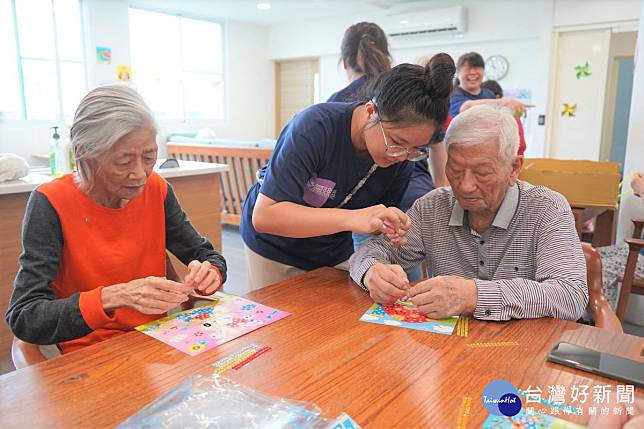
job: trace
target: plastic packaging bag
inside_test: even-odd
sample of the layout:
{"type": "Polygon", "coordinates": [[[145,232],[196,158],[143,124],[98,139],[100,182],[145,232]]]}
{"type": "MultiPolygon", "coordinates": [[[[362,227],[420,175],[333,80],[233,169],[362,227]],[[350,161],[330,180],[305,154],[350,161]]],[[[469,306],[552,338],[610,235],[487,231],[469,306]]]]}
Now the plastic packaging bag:
{"type": "Polygon", "coordinates": [[[290,400],[264,395],[217,374],[207,377],[196,375],[185,380],[176,387],[129,418],[119,426],[120,429],[141,428],[250,428],[333,429],[351,429],[360,427],[344,413],[332,420],[321,417],[319,408],[311,403],[290,400]]]}

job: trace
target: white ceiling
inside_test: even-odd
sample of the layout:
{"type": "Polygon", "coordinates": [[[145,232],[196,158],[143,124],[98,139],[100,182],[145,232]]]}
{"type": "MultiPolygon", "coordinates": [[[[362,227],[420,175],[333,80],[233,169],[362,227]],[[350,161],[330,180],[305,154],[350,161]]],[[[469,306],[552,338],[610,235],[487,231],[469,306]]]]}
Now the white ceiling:
{"type": "Polygon", "coordinates": [[[130,0],[131,6],[164,12],[183,14],[187,16],[247,22],[267,26],[277,25],[282,22],[289,22],[325,18],[372,12],[387,12],[394,13],[405,12],[426,7],[431,4],[445,6],[449,3],[458,4],[455,0],[431,1],[405,0],[369,0],[365,1],[349,0],[260,0],[271,4],[271,9],[267,11],[259,11],[256,6],[259,1],[241,0],[130,0]]]}

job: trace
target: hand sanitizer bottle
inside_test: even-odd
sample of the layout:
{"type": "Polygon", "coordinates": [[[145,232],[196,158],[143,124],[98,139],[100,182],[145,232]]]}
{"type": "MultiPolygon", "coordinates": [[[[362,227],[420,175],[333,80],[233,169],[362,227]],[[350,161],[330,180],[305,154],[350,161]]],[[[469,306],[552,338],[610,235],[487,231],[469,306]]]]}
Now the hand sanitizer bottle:
{"type": "Polygon", "coordinates": [[[57,162],[58,148],[60,139],[60,135],[58,133],[58,127],[50,127],[55,131],[49,141],[49,152],[50,170],[52,177],[56,177],[58,172],[57,171],[57,162]]]}
{"type": "Polygon", "coordinates": [[[72,171],[71,163],[70,160],[71,144],[68,138],[65,137],[66,132],[63,132],[63,137],[59,140],[57,145],[56,160],[56,173],[59,175],[63,175],[72,171]]]}

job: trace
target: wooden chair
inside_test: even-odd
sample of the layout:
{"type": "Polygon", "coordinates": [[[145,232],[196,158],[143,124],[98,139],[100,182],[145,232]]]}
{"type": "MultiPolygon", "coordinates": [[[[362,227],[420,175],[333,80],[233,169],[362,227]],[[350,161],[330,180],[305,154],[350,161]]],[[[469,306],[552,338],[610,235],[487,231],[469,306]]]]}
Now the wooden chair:
{"type": "Polygon", "coordinates": [[[644,218],[631,221],[634,223],[634,229],[633,238],[624,240],[629,245],[629,250],[626,264],[623,276],[618,278],[618,282],[622,285],[618,300],[617,315],[620,321],[623,321],[628,307],[628,302],[631,294],[644,295],[644,279],[635,279],[635,272],[639,255],[642,248],[644,248],[644,241],[642,238],[642,233],[644,226],[644,218]]]}
{"type": "Polygon", "coordinates": [[[610,331],[617,333],[623,333],[623,329],[620,321],[610,306],[603,292],[602,285],[602,264],[600,255],[594,248],[589,245],[584,243],[582,246],[586,262],[587,270],[587,279],[589,300],[588,309],[595,323],[595,326],[610,331]]]}
{"type": "Polygon", "coordinates": [[[14,337],[12,344],[11,355],[13,363],[16,369],[19,369],[48,360],[42,352],[39,346],[34,344],[28,343],[14,337]]]}
{"type": "Polygon", "coordinates": [[[229,165],[229,171],[221,174],[221,224],[240,225],[243,204],[249,190],[256,182],[256,172],[262,167],[266,165],[272,154],[273,149],[251,147],[247,148],[241,147],[225,147],[202,144],[167,143],[168,157],[174,157],[180,160],[185,160],[225,164],[229,165]]]}
{"type": "MultiPolygon", "coordinates": [[[[38,345],[26,342],[14,337],[13,339],[11,353],[12,361],[16,369],[20,369],[35,364],[46,361],[47,358],[38,345]]],[[[166,277],[171,280],[178,281],[182,281],[176,271],[167,253],[166,254],[166,277]]],[[[182,304],[182,310],[188,309],[189,307],[184,307],[182,304]]]]}

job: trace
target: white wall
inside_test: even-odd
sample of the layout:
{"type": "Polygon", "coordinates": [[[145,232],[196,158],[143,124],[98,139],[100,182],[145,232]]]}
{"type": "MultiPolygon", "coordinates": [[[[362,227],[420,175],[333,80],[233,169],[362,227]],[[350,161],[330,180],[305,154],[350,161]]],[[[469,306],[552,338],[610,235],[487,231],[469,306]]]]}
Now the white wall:
{"type": "MultiPolygon", "coordinates": [[[[517,8],[514,2],[496,1],[492,8],[489,2],[481,2],[474,0],[465,0],[458,3],[468,9],[468,30],[462,37],[451,35],[428,36],[418,39],[390,40],[392,51],[406,47],[426,47],[431,46],[442,47],[452,44],[467,44],[472,42],[531,37],[539,32],[541,19],[551,11],[546,6],[553,0],[545,0],[541,2],[524,2],[521,8],[517,8]]],[[[268,57],[276,59],[282,59],[334,54],[338,54],[342,36],[347,27],[359,21],[372,21],[386,29],[387,22],[396,19],[387,16],[383,11],[362,13],[358,15],[341,16],[336,18],[315,20],[315,19],[277,25],[270,28],[268,57]]],[[[445,1],[429,1],[424,3],[423,11],[429,11],[433,8],[445,8],[445,1]]]]}
{"type": "MultiPolygon", "coordinates": [[[[470,50],[479,50],[484,56],[499,54],[506,56],[510,63],[509,75],[500,82],[507,89],[526,88],[532,90],[532,100],[537,107],[530,110],[526,124],[527,156],[541,156],[545,150],[545,127],[537,125],[537,116],[547,112],[552,31],[587,25],[600,25],[605,22],[621,22],[631,25],[639,19],[639,3],[635,1],[593,1],[547,0],[516,3],[511,1],[484,2],[473,0],[459,2],[468,8],[468,30],[462,37],[444,36],[410,39],[404,42],[391,41],[392,53],[396,62],[413,61],[429,52],[445,51],[455,56],[470,50]]],[[[251,139],[273,136],[274,121],[274,69],[271,60],[320,56],[320,74],[321,100],[348,83],[342,67],[338,67],[339,46],[344,30],[353,23],[364,20],[382,23],[388,19],[382,11],[335,18],[284,23],[267,28],[248,24],[226,23],[226,32],[228,44],[226,77],[227,81],[226,94],[227,118],[223,121],[206,121],[193,123],[167,122],[160,124],[162,131],[198,129],[208,125],[221,137],[251,139]]],[[[90,86],[112,81],[116,64],[129,64],[127,12],[128,0],[92,0],[87,3],[86,23],[88,80],[90,86]],[[99,65],[94,62],[96,45],[112,47],[112,65],[99,65]]],[[[0,150],[16,152],[28,158],[33,153],[46,152],[52,122],[6,121],[0,124],[0,150]]],[[[444,7],[445,1],[430,1],[425,8],[444,7]]],[[[402,12],[404,7],[419,7],[400,4],[396,7],[402,12]]],[[[547,124],[555,118],[546,117],[547,124]]]]}
{"type": "Polygon", "coordinates": [[[89,89],[99,85],[114,82],[116,74],[116,65],[130,65],[128,13],[128,0],[93,0],[83,3],[85,7],[84,21],[85,43],[87,63],[88,83],[89,89]],[[111,64],[98,64],[96,59],[96,46],[111,48],[112,58],[111,64]]]}
{"type": "Polygon", "coordinates": [[[553,26],[557,27],[576,26],[584,26],[620,22],[630,25],[640,16],[640,0],[634,0],[556,0],[554,4],[554,13],[553,26]]]}
{"type": "MultiPolygon", "coordinates": [[[[542,156],[545,141],[543,127],[537,125],[537,116],[546,112],[547,80],[542,77],[547,73],[550,55],[544,44],[549,45],[549,36],[551,29],[552,1],[523,3],[521,8],[510,2],[499,2],[492,8],[488,2],[462,1],[468,12],[468,28],[465,34],[458,36],[451,35],[431,36],[401,40],[390,40],[390,48],[395,64],[405,62],[415,62],[421,57],[431,53],[446,52],[456,59],[465,52],[478,51],[485,57],[495,54],[506,56],[510,64],[508,75],[499,82],[506,89],[529,89],[532,94],[532,102],[538,106],[529,112],[525,128],[529,156],[542,156]]],[[[342,66],[338,66],[339,50],[342,36],[347,27],[358,21],[373,21],[385,28],[391,19],[381,12],[340,18],[296,23],[271,27],[269,37],[269,58],[281,59],[320,56],[320,99],[324,100],[332,93],[345,86],[348,82],[342,66]]],[[[429,2],[429,8],[444,7],[444,2],[429,2]]]]}
{"type": "MultiPolygon", "coordinates": [[[[204,127],[210,127],[221,138],[256,139],[274,137],[274,64],[267,57],[267,28],[255,25],[230,22],[224,24],[226,35],[226,68],[225,72],[226,120],[188,122],[166,121],[160,122],[160,157],[165,155],[163,133],[182,130],[197,130],[204,127]]],[[[88,88],[92,88],[98,85],[114,82],[116,65],[130,65],[128,17],[128,0],[93,0],[85,3],[84,19],[85,27],[88,88]],[[97,64],[95,60],[95,46],[103,46],[112,48],[112,61],[110,65],[97,64]]],[[[31,154],[48,154],[48,141],[51,134],[50,126],[59,125],[56,121],[8,121],[0,122],[0,151],[17,153],[33,165],[43,164],[32,159],[31,154]]]]}
{"type": "MultiPolygon", "coordinates": [[[[478,51],[485,57],[494,54],[501,54],[508,58],[510,65],[509,74],[499,82],[505,89],[529,89],[532,93],[532,101],[537,107],[530,109],[525,125],[527,148],[526,156],[544,156],[547,138],[545,127],[537,125],[538,115],[545,115],[548,111],[553,30],[561,31],[592,26],[605,26],[609,23],[614,27],[622,24],[632,26],[639,18],[639,1],[605,1],[559,0],[523,1],[518,8],[516,2],[501,1],[487,2],[465,0],[458,3],[468,8],[468,30],[462,37],[444,35],[412,39],[402,41],[390,40],[391,50],[395,63],[413,61],[429,52],[447,52],[455,58],[462,53],[473,50],[478,51]]],[[[313,20],[270,27],[269,58],[280,59],[320,56],[321,100],[348,83],[343,68],[337,66],[342,35],[347,27],[358,21],[374,21],[386,29],[386,23],[392,19],[383,12],[374,12],[329,19],[313,20]]],[[[426,9],[445,7],[445,2],[428,1],[426,9]]],[[[546,122],[551,123],[557,116],[546,116],[546,122]]]]}

